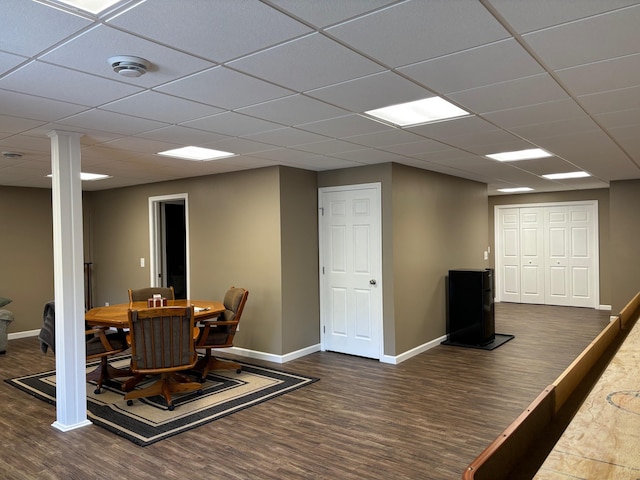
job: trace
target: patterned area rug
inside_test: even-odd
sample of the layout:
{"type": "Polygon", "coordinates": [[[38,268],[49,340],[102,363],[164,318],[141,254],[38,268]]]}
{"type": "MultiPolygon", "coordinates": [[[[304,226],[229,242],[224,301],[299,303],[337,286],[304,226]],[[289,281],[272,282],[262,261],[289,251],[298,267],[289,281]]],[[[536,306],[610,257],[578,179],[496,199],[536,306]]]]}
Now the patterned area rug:
{"type": "MultiPolygon", "coordinates": [[[[141,446],[145,446],[223,417],[310,384],[319,379],[240,362],[243,371],[238,374],[233,370],[210,372],[202,386],[203,394],[189,393],[172,397],[176,410],[169,411],[162,396],[134,400],[132,406],[127,406],[123,392],[119,389],[120,379],[114,380],[112,385],[103,387],[101,394],[94,394],[95,386],[87,382],[87,416],[93,423],[113,432],[141,446]]],[[[6,380],[4,381],[40,399],[55,405],[55,370],[6,380]]],[[[129,364],[129,356],[124,356],[109,362],[113,367],[124,368],[129,364]]],[[[98,363],[87,363],[87,372],[91,372],[98,363]]],[[[142,388],[149,383],[140,383],[137,388],[142,388]]]]}

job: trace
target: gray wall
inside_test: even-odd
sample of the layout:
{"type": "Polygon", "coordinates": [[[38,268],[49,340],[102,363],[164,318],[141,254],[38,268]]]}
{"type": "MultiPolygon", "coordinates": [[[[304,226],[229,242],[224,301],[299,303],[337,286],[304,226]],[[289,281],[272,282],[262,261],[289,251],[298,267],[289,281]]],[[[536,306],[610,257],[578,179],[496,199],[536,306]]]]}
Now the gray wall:
{"type": "MultiPolygon", "coordinates": [[[[612,264],[610,254],[611,250],[610,239],[610,231],[614,231],[610,226],[610,211],[614,210],[610,204],[610,194],[609,189],[594,189],[592,190],[584,190],[525,194],[497,196],[489,196],[489,221],[491,253],[490,258],[492,266],[495,266],[494,209],[495,205],[510,205],[544,203],[593,200],[598,200],[599,244],[600,294],[600,305],[612,305],[612,299],[611,291],[612,285],[612,264]]],[[[632,213],[626,209],[625,215],[632,213]]]]}

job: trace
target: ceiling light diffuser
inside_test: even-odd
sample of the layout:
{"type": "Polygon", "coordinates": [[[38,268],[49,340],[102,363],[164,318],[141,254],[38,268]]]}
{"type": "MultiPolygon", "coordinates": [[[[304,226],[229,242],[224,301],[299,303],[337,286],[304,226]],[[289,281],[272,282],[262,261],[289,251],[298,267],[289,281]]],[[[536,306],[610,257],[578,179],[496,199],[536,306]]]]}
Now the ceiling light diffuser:
{"type": "MultiPolygon", "coordinates": [[[[81,172],[81,180],[84,181],[91,181],[100,180],[108,178],[112,178],[111,177],[110,175],[100,174],[81,172]]],[[[48,174],[47,177],[52,178],[53,176],[52,174],[48,174]]]]}
{"type": "Polygon", "coordinates": [[[374,110],[366,111],[365,114],[398,126],[407,126],[427,123],[470,115],[470,113],[439,97],[432,97],[426,99],[394,105],[374,110]]]}
{"type": "Polygon", "coordinates": [[[503,162],[523,160],[531,159],[544,158],[554,156],[550,153],[538,148],[534,148],[532,149],[527,149],[515,151],[504,152],[486,155],[488,158],[503,162]]]}
{"type": "Polygon", "coordinates": [[[505,188],[499,189],[496,191],[507,193],[516,193],[532,191],[535,189],[528,187],[513,187],[511,188],[505,188]]]}
{"type": "Polygon", "coordinates": [[[558,173],[552,174],[548,174],[542,175],[542,177],[551,180],[556,180],[576,178],[580,178],[589,177],[590,175],[589,173],[582,171],[578,171],[574,172],[558,173]]]}
{"type": "Polygon", "coordinates": [[[49,1],[39,0],[39,3],[48,4],[55,7],[55,4],[61,5],[65,5],[74,9],[81,10],[96,15],[121,1],[122,0],[47,0],[49,1]]]}
{"type": "Polygon", "coordinates": [[[158,152],[158,155],[160,155],[195,161],[204,161],[230,157],[237,155],[233,153],[199,147],[191,146],[169,150],[162,152],[158,152]]]}

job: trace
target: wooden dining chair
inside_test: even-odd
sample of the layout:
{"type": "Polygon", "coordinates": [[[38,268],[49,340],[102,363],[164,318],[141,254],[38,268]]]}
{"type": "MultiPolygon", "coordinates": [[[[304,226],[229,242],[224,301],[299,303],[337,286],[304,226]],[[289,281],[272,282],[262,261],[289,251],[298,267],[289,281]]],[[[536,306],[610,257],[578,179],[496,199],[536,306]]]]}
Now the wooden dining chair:
{"type": "Polygon", "coordinates": [[[196,349],[205,349],[205,355],[199,360],[194,369],[201,372],[201,382],[205,381],[209,371],[231,369],[241,372],[241,365],[235,362],[217,359],[212,354],[212,349],[227,348],[232,347],[235,334],[248,297],[248,290],[232,286],[225,294],[223,302],[225,309],[217,318],[201,322],[200,334],[196,343],[196,349]]]}
{"type": "Polygon", "coordinates": [[[173,286],[168,287],[148,287],[137,289],[128,289],[129,302],[145,301],[153,297],[154,294],[160,294],[164,298],[171,300],[175,300],[175,295],[173,286]]]}
{"type": "Polygon", "coordinates": [[[201,383],[190,381],[188,377],[179,373],[194,367],[197,360],[194,336],[194,306],[188,307],[164,307],[135,310],[129,310],[129,332],[132,352],[131,363],[131,371],[137,375],[158,375],[159,379],[150,386],[127,392],[124,398],[130,406],[133,399],[161,395],[165,398],[169,410],[173,410],[172,394],[196,391],[201,392],[201,383]]]}
{"type": "MultiPolygon", "coordinates": [[[[120,369],[112,367],[108,362],[109,357],[129,349],[124,332],[118,331],[113,331],[108,328],[85,326],[86,350],[86,361],[100,359],[100,364],[96,369],[87,374],[87,382],[94,381],[96,385],[95,394],[100,394],[102,387],[109,379],[131,376],[131,371],[127,369],[120,369]]],[[[50,301],[45,304],[43,315],[43,325],[39,333],[41,349],[45,354],[50,347],[55,354],[55,301],[50,301]]]]}

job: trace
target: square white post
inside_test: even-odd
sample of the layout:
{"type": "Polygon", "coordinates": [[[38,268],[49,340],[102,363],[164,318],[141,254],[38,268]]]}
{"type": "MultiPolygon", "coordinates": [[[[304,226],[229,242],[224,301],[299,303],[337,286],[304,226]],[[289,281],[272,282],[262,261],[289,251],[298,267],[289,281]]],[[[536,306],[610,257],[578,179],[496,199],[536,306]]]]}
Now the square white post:
{"type": "Polygon", "coordinates": [[[56,403],[57,419],[51,426],[62,431],[67,431],[83,426],[91,424],[86,415],[86,348],[85,341],[83,253],[81,170],[80,138],[83,134],[60,131],[52,131],[48,134],[51,139],[52,155],[52,176],[54,269],[56,348],[56,403]]]}

